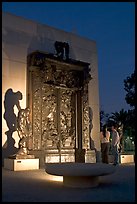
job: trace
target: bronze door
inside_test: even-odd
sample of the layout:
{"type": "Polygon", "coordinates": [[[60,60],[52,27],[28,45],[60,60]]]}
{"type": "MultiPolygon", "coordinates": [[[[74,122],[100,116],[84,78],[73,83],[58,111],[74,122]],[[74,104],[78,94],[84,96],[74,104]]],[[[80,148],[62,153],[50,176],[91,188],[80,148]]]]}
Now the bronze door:
{"type": "Polygon", "coordinates": [[[33,127],[32,125],[33,131],[33,149],[36,150],[44,150],[56,148],[58,149],[63,148],[75,148],[76,128],[76,99],[75,101],[76,96],[76,92],[73,90],[50,85],[43,82],[41,75],[36,72],[32,72],[32,121],[33,127]]]}
{"type": "Polygon", "coordinates": [[[89,64],[79,61],[74,60],[70,60],[70,62],[62,61],[54,57],[44,53],[38,52],[34,52],[28,56],[28,69],[27,76],[28,80],[27,87],[27,95],[28,93],[27,103],[31,110],[32,133],[33,137],[33,149],[35,152],[42,151],[46,154],[50,161],[51,154],[54,162],[54,155],[56,154],[62,162],[61,155],[68,155],[66,161],[68,161],[72,154],[72,161],[74,161],[75,153],[75,149],[81,150],[86,149],[90,149],[89,115],[88,94],[88,83],[90,79],[89,68],[89,64]]]}

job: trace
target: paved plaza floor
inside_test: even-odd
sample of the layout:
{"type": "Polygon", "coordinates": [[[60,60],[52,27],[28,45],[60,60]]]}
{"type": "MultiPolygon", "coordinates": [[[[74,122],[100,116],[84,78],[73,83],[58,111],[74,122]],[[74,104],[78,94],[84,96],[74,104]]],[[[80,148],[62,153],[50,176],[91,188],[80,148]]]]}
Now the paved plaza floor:
{"type": "Polygon", "coordinates": [[[65,187],[63,186],[62,177],[54,176],[55,181],[52,176],[47,174],[44,169],[24,171],[12,171],[2,168],[2,202],[135,202],[135,163],[129,163],[127,164],[121,164],[115,167],[116,168],[116,172],[110,175],[100,177],[100,182],[99,186],[90,188],[77,188],[65,187]]]}

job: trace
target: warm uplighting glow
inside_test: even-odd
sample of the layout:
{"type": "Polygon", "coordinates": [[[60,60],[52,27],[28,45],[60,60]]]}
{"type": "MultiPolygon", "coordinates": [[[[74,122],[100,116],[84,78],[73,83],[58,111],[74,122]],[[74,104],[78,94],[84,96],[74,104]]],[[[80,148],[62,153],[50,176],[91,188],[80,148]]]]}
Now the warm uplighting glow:
{"type": "Polygon", "coordinates": [[[47,179],[51,181],[54,181],[63,182],[63,176],[56,176],[48,174],[46,174],[47,179]]]}
{"type": "MultiPolygon", "coordinates": [[[[33,168],[28,168],[28,170],[25,168],[24,167],[23,169],[24,165],[22,165],[22,170],[20,169],[17,170],[15,167],[14,169],[17,173],[18,174],[22,175],[22,174],[24,175],[25,173],[27,179],[28,178],[33,178],[33,179],[38,181],[38,180],[42,182],[47,183],[49,182],[50,184],[50,182],[58,184],[57,183],[57,182],[61,184],[63,183],[63,176],[59,176],[51,175],[45,172],[45,169],[39,169],[39,168],[35,166],[35,169],[34,167],[33,169],[34,165],[33,166],[31,161],[31,167],[33,168]]],[[[8,166],[7,170],[9,168],[8,163],[7,168],[8,166]]]]}
{"type": "Polygon", "coordinates": [[[59,183],[63,182],[63,176],[57,176],[46,173],[44,169],[38,169],[37,171],[36,169],[35,179],[48,181],[51,182],[49,181],[53,182],[56,181],[54,182],[59,182],[59,183]],[[42,173],[36,173],[40,171],[42,173]]]}
{"type": "MultiPolygon", "coordinates": [[[[45,172],[45,171],[41,174],[37,174],[35,175],[35,179],[38,179],[50,181],[54,181],[57,182],[55,181],[59,182],[63,182],[63,176],[57,176],[51,175],[45,172]]],[[[40,169],[40,171],[41,171],[41,170],[40,169]]],[[[43,171],[43,170],[42,169],[42,171],[43,171]]]]}

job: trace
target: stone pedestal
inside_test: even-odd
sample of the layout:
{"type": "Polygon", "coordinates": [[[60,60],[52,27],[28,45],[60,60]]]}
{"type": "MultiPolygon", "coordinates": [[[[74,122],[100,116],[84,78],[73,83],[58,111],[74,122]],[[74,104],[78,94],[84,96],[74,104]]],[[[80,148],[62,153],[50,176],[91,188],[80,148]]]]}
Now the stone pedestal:
{"type": "Polygon", "coordinates": [[[7,158],[12,159],[34,159],[36,157],[34,155],[28,154],[13,154],[15,155],[11,155],[7,158]]]}
{"type": "MultiPolygon", "coordinates": [[[[121,154],[123,153],[119,154],[119,163],[131,163],[135,162],[134,155],[132,154],[121,154]]],[[[109,155],[109,163],[113,163],[114,158],[113,155],[109,155]]]]}
{"type": "Polygon", "coordinates": [[[7,169],[14,171],[30,170],[39,169],[39,159],[35,158],[31,159],[11,159],[7,158],[5,159],[4,160],[4,168],[7,169]]]}
{"type": "Polygon", "coordinates": [[[90,150],[80,149],[76,149],[75,154],[75,162],[82,163],[96,163],[96,155],[94,150],[90,150]]]}
{"type": "Polygon", "coordinates": [[[85,153],[85,163],[96,163],[96,155],[95,150],[86,150],[85,153]]]}
{"type": "Polygon", "coordinates": [[[76,149],[75,152],[75,162],[80,163],[85,163],[85,149],[76,149]]]}
{"type": "Polygon", "coordinates": [[[130,163],[134,162],[134,155],[131,155],[121,154],[119,160],[120,158],[120,163],[130,163]]]}
{"type": "Polygon", "coordinates": [[[45,163],[57,163],[62,162],[60,163],[65,162],[75,162],[75,150],[73,149],[61,149],[60,153],[57,149],[49,149],[51,150],[46,150],[45,153],[46,157],[45,155],[45,163]]]}

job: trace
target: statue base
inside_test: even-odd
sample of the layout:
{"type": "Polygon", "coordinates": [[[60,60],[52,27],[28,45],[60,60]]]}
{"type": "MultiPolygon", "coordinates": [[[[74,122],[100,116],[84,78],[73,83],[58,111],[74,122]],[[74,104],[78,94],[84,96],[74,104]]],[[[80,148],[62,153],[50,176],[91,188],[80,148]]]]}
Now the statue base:
{"type": "Polygon", "coordinates": [[[13,159],[7,158],[5,159],[4,160],[4,168],[7,169],[14,171],[30,170],[40,169],[39,168],[39,159],[37,158],[32,158],[34,159],[28,158],[30,159],[26,158],[28,159],[13,159]]]}
{"type": "Polygon", "coordinates": [[[75,152],[75,162],[80,163],[96,163],[96,157],[95,150],[92,150],[88,149],[90,150],[82,149],[76,149],[75,152]]]}
{"type": "Polygon", "coordinates": [[[7,158],[12,159],[34,159],[36,157],[33,155],[29,155],[21,154],[23,155],[19,154],[14,154],[16,155],[11,155],[7,158]]]}
{"type": "Polygon", "coordinates": [[[62,162],[60,163],[65,162],[75,162],[75,150],[71,148],[62,148],[60,153],[57,149],[50,149],[45,151],[45,163],[58,163],[62,162]]]}

